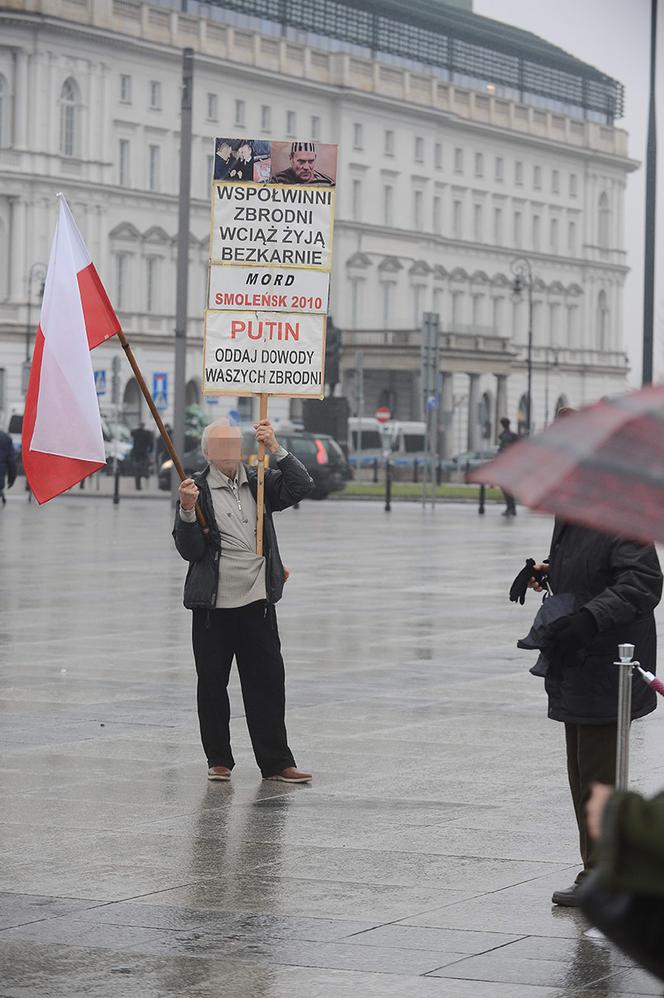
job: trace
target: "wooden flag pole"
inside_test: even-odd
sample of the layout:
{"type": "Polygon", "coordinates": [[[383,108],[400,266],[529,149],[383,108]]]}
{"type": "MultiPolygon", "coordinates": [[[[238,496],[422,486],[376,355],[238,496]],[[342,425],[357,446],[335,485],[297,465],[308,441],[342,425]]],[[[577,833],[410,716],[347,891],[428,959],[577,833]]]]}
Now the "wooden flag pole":
{"type": "MultiPolygon", "coordinates": [[[[264,511],[265,507],[264,494],[265,466],[265,444],[261,440],[258,447],[257,484],[257,516],[256,539],[256,550],[258,555],[262,556],[264,552],[264,511]]],[[[260,394],[259,420],[267,419],[268,411],[268,394],[260,394]]]]}
{"type": "MultiPolygon", "coordinates": [[[[166,429],[136,360],[130,345],[122,329],[117,334],[128,361],[136,378],[138,384],[145,399],[178,475],[181,481],[188,477],[184,470],[170,437],[166,429]]],[[[197,502],[195,509],[197,520],[202,529],[207,532],[208,526],[197,502]]]]}

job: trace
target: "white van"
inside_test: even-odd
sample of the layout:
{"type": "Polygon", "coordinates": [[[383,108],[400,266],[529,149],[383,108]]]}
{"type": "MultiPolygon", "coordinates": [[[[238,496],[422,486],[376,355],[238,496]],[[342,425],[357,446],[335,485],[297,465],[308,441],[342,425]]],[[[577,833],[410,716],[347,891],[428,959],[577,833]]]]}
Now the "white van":
{"type": "Polygon", "coordinates": [[[386,433],[391,439],[391,448],[393,460],[399,463],[409,463],[424,458],[427,454],[426,423],[422,421],[392,421],[385,426],[386,433]]]}
{"type": "Polygon", "coordinates": [[[357,466],[371,464],[377,458],[382,458],[386,445],[384,427],[379,421],[372,417],[350,417],[348,421],[349,457],[349,464],[357,466]]]}

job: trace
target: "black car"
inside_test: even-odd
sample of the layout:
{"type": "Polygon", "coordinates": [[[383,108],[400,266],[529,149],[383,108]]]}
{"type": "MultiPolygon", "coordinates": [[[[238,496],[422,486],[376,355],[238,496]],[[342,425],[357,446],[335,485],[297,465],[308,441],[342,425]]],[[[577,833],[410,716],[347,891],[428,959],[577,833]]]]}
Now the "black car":
{"type": "MultiPolygon", "coordinates": [[[[331,436],[298,431],[278,432],[278,441],[304,465],[314,481],[314,488],[308,497],[312,499],[325,499],[331,492],[342,491],[351,475],[349,466],[339,444],[331,436]]],[[[257,460],[257,445],[253,429],[242,429],[242,455],[245,462],[253,466],[257,460]]],[[[185,473],[191,475],[203,469],[207,463],[199,447],[198,447],[185,453],[182,462],[185,473]]],[[[169,491],[172,462],[168,459],[159,469],[159,489],[169,491]]],[[[270,467],[278,467],[276,459],[270,457],[270,467]]]]}

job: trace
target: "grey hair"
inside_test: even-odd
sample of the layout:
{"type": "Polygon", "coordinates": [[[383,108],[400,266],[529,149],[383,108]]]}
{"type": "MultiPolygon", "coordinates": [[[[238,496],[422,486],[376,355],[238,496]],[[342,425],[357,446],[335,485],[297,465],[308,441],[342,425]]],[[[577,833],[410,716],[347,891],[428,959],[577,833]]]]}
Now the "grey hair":
{"type": "Polygon", "coordinates": [[[215,420],[204,427],[201,439],[201,450],[205,458],[208,459],[208,438],[210,429],[217,427],[234,427],[237,425],[233,423],[226,417],[222,417],[215,420]]]}

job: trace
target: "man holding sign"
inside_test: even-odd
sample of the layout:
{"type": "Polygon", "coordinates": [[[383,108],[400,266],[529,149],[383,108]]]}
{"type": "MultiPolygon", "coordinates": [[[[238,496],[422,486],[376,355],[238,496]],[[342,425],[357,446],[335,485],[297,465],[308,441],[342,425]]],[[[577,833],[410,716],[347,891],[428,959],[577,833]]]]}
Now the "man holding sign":
{"type": "Polygon", "coordinates": [[[209,463],[205,470],[181,483],[173,533],[178,552],[189,564],[184,591],[184,605],[193,611],[193,647],[198,679],[197,703],[202,742],[208,761],[208,779],[229,781],[234,763],[230,741],[230,709],[227,688],[233,657],[237,662],[250,737],[262,778],[292,783],[309,783],[312,775],[298,770],[287,742],[285,723],[285,680],[274,604],[281,598],[286,575],[278,549],[272,513],[293,506],[310,492],[314,484],[303,465],[278,444],[272,425],[265,418],[255,425],[259,449],[266,448],[278,461],[278,470],[265,470],[263,523],[264,555],[257,553],[258,469],[245,467],[241,459],[241,436],[239,428],[221,420],[205,428],[201,448],[209,463]],[[209,531],[204,532],[196,518],[195,509],[197,500],[209,531]]]}

